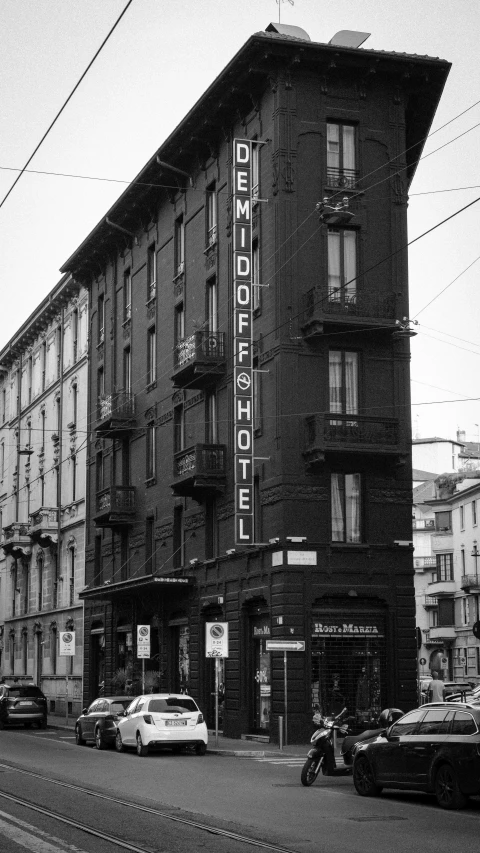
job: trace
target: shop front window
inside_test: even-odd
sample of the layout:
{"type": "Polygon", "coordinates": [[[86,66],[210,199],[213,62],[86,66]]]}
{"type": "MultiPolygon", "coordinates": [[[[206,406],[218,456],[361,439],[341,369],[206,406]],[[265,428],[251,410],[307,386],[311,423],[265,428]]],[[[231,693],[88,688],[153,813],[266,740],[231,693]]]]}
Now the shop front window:
{"type": "Polygon", "coordinates": [[[251,625],[253,644],[253,693],[254,697],[253,710],[253,730],[259,732],[267,734],[270,729],[271,703],[271,653],[266,651],[266,642],[270,637],[270,624],[267,615],[251,619],[251,625]]]}
{"type": "Polygon", "coordinates": [[[312,630],[312,655],[311,692],[312,706],[318,703],[324,715],[337,715],[346,706],[349,716],[355,718],[354,728],[361,731],[373,724],[386,703],[385,688],[386,648],[382,617],[365,614],[348,615],[343,619],[327,614],[314,616],[312,630]]]}

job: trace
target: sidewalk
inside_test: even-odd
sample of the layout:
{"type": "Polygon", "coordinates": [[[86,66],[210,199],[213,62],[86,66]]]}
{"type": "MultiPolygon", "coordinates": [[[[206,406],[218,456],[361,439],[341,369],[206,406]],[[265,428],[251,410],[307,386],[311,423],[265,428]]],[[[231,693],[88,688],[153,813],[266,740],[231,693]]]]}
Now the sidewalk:
{"type": "MultiPolygon", "coordinates": [[[[305,744],[286,745],[280,751],[278,744],[252,740],[228,738],[219,733],[218,740],[218,745],[216,744],[215,731],[209,730],[209,740],[207,753],[229,756],[260,757],[306,757],[311,745],[305,744]]],[[[48,714],[48,727],[74,732],[75,722],[74,717],[69,717],[68,727],[64,716],[48,714]]]]}

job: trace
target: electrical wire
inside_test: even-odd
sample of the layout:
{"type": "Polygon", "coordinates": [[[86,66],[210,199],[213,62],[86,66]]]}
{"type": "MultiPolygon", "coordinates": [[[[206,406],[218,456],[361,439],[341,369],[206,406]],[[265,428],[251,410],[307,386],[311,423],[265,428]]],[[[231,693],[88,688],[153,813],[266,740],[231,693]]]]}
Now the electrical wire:
{"type": "Polygon", "coordinates": [[[0,208],[2,207],[25,172],[28,166],[40,148],[71,99],[92,66],[130,6],[134,0],[128,0],[128,2],[91,60],[68,96],[40,140],[12,185],[3,198],[0,203],[0,208]]]}

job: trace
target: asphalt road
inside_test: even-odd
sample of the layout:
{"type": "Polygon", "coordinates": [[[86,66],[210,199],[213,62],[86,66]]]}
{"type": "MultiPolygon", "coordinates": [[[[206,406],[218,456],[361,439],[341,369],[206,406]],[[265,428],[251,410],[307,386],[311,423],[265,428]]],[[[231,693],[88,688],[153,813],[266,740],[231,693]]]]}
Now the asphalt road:
{"type": "Polygon", "coordinates": [[[159,753],[140,758],[134,753],[121,754],[76,746],[72,733],[60,730],[17,730],[0,731],[0,853],[25,853],[119,853],[123,849],[161,853],[195,853],[204,849],[212,853],[246,853],[250,850],[282,848],[293,853],[363,853],[367,850],[395,853],[436,853],[453,850],[471,853],[479,851],[480,819],[480,799],[472,799],[468,809],[458,812],[441,811],[432,796],[417,793],[385,792],[376,799],[361,799],[355,792],[350,777],[320,778],[310,789],[300,786],[300,761],[290,756],[260,759],[213,755],[200,756],[159,753]],[[47,811],[52,809],[64,818],[84,824],[93,832],[103,832],[104,838],[86,834],[82,828],[56,820],[47,811]],[[46,811],[31,811],[32,803],[46,811]],[[121,848],[120,839],[131,847],[121,848]],[[98,792],[109,799],[97,799],[98,792]],[[120,841],[108,840],[109,834],[120,841]]]}

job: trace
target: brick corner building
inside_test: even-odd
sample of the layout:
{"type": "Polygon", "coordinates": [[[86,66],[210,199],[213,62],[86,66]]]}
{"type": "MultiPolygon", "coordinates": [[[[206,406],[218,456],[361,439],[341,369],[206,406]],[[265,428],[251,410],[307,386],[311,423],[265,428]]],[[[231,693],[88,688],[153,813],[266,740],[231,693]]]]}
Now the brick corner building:
{"type": "Polygon", "coordinates": [[[229,657],[221,663],[222,724],[225,735],[278,737],[278,716],[288,714],[288,741],[301,741],[309,731],[312,700],[329,712],[344,702],[361,726],[384,705],[412,707],[416,697],[415,607],[411,537],[411,487],[408,335],[397,326],[408,314],[407,257],[407,194],[450,67],[440,59],[315,43],[291,35],[288,27],[274,26],[251,37],[62,268],[90,290],[91,322],[89,402],[93,425],[88,450],[85,616],[85,702],[97,696],[100,683],[138,689],[137,625],[151,626],[151,656],[146,665],[148,687],[192,692],[213,726],[214,661],[206,658],[205,623],[218,620],[229,624],[229,657]],[[285,710],[284,655],[266,647],[273,640],[305,640],[305,651],[287,653],[288,706],[285,710]]]}

